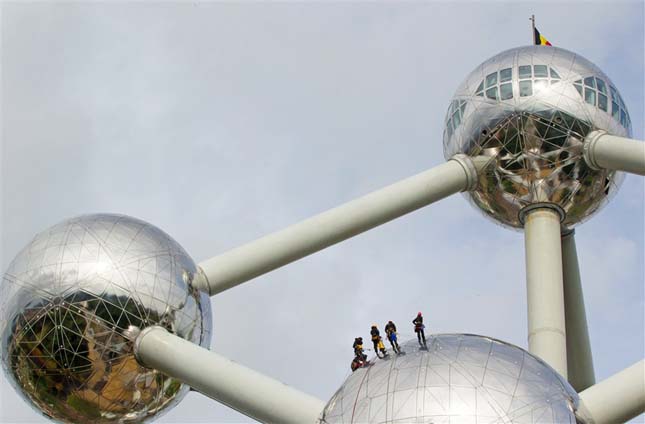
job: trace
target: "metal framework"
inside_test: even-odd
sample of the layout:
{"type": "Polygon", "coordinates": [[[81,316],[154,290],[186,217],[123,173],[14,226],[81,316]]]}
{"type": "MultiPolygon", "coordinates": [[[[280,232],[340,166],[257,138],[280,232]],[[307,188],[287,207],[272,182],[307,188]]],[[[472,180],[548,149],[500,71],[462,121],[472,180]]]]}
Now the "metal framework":
{"type": "MultiPolygon", "coordinates": [[[[599,424],[628,420],[645,411],[644,361],[640,362],[599,383],[595,383],[573,232],[561,233],[562,212],[551,203],[538,203],[522,211],[520,219],[524,224],[527,275],[529,351],[547,362],[564,377],[569,379],[580,395],[582,415],[587,422],[599,424]]],[[[460,156],[442,165],[341,206],[199,264],[204,273],[194,281],[200,289],[212,295],[218,293],[455,193],[470,189],[478,173],[485,171],[486,159],[460,156]]],[[[207,395],[249,416],[265,422],[314,422],[321,412],[324,403],[230,361],[216,354],[157,328],[140,333],[135,346],[137,358],[142,362],[187,383],[207,395]]],[[[639,174],[645,174],[645,143],[593,131],[585,141],[585,159],[590,166],[609,167],[639,174]],[[620,149],[614,149],[614,143],[620,144],[620,149]]]]}

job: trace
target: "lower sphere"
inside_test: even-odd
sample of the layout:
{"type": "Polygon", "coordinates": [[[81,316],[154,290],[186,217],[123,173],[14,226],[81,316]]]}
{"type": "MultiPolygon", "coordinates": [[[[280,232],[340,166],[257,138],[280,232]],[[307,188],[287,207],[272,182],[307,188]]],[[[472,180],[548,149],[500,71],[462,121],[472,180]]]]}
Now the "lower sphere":
{"type": "Polygon", "coordinates": [[[401,345],[402,354],[389,353],[386,359],[374,359],[371,365],[357,370],[350,376],[327,404],[321,416],[321,423],[447,423],[577,423],[575,413],[579,400],[576,391],[547,364],[519,347],[483,336],[460,334],[447,334],[428,337],[427,348],[422,349],[415,339],[401,345]]]}
{"type": "Polygon", "coordinates": [[[137,219],[118,215],[99,214],[82,216],[65,221],[37,235],[15,258],[4,275],[0,289],[0,345],[4,370],[14,386],[38,412],[58,421],[76,423],[143,422],[177,404],[189,389],[178,381],[140,365],[133,354],[133,342],[140,330],[149,326],[158,325],[183,338],[206,347],[210,344],[211,321],[210,298],[190,286],[198,268],[180,245],[160,229],[137,219]]]}

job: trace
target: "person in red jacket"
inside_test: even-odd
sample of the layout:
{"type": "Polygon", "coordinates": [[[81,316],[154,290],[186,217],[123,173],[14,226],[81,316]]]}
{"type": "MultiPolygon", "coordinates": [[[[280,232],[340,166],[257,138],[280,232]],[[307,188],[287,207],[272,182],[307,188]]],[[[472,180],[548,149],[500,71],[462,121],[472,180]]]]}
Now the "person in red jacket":
{"type": "Polygon", "coordinates": [[[418,314],[414,319],[412,322],[414,325],[414,331],[416,332],[419,344],[423,347],[427,347],[426,342],[424,331],[423,317],[421,312],[418,312],[418,314]]]}

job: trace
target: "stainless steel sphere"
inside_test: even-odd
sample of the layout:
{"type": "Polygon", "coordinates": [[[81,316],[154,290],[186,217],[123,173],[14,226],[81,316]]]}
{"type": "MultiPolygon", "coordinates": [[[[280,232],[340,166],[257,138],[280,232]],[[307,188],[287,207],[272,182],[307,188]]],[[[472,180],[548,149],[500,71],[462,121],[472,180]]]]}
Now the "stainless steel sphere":
{"type": "Polygon", "coordinates": [[[210,344],[211,321],[210,298],[190,287],[198,268],[180,245],[158,228],[139,220],[124,216],[99,214],[82,216],[65,221],[37,235],[14,259],[3,278],[0,288],[0,344],[3,367],[10,380],[36,410],[55,420],[72,423],[142,422],[177,404],[189,389],[178,381],[138,364],[133,353],[133,341],[141,328],[158,324],[181,337],[206,347],[210,344]]]}
{"type": "Polygon", "coordinates": [[[548,46],[528,46],[505,51],[484,62],[473,71],[459,87],[448,109],[443,138],[446,160],[458,153],[489,156],[491,161],[488,172],[480,177],[478,187],[466,195],[484,214],[505,226],[520,228],[519,211],[528,205],[545,202],[557,205],[565,215],[563,225],[570,227],[588,218],[609,200],[618,188],[623,176],[613,171],[594,171],[587,166],[583,158],[583,139],[592,130],[601,129],[618,136],[631,136],[631,121],[624,102],[611,80],[596,66],[582,57],[566,50],[548,46]]]}
{"type": "Polygon", "coordinates": [[[375,364],[352,373],[326,406],[321,416],[322,423],[443,423],[520,423],[524,424],[539,423],[577,424],[575,413],[580,400],[574,389],[547,364],[520,348],[497,340],[481,336],[461,334],[446,334],[429,337],[427,341],[428,350],[420,350],[416,339],[400,345],[405,355],[390,354],[387,360],[376,359],[375,364]]]}

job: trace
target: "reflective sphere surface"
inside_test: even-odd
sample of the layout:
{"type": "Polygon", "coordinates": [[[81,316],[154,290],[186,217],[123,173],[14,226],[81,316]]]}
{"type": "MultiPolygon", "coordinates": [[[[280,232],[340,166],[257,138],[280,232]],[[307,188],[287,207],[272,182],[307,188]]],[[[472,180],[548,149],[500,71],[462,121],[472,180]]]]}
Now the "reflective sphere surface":
{"type": "Polygon", "coordinates": [[[211,321],[210,298],[190,287],[198,268],[180,245],[158,228],[139,220],[124,216],[103,214],[82,216],[65,221],[37,235],[15,258],[4,276],[0,290],[0,345],[4,370],[12,383],[38,411],[59,421],[73,423],[141,422],[171,408],[186,394],[189,388],[177,381],[138,364],[133,353],[133,342],[141,328],[158,324],[181,337],[206,347],[210,344],[211,321]]]}
{"type": "Polygon", "coordinates": [[[375,364],[352,373],[326,406],[321,417],[321,423],[408,423],[412,422],[441,424],[458,423],[511,423],[515,424],[544,423],[576,423],[575,411],[579,401],[576,391],[550,367],[521,348],[496,340],[477,335],[445,334],[427,338],[428,350],[420,350],[416,339],[400,345],[405,355],[390,354],[387,360],[375,359],[375,364]]]}
{"type": "Polygon", "coordinates": [[[613,171],[596,171],[589,168],[583,158],[583,140],[590,131],[601,129],[613,135],[631,137],[631,121],[623,100],[611,80],[595,65],[578,55],[560,48],[545,46],[528,46],[505,51],[484,62],[471,73],[458,89],[449,107],[445,122],[444,137],[444,154],[447,159],[458,153],[489,156],[491,161],[487,172],[480,176],[478,187],[466,195],[484,214],[505,226],[520,228],[519,211],[530,204],[546,202],[558,205],[565,213],[564,225],[570,227],[588,218],[609,200],[617,190],[622,178],[613,171]]]}

